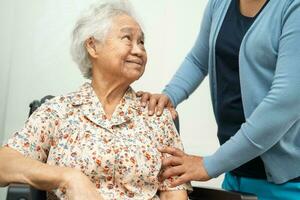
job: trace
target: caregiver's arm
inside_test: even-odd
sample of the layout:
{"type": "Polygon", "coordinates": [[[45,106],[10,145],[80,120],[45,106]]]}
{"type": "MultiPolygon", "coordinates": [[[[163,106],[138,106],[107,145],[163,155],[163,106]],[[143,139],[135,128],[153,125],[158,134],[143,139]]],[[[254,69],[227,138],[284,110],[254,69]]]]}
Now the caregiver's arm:
{"type": "Polygon", "coordinates": [[[176,107],[179,103],[188,98],[188,97],[199,85],[203,80],[208,73],[209,47],[209,39],[211,26],[213,3],[213,1],[209,1],[206,8],[202,21],[199,34],[195,43],[193,47],[186,57],[181,65],[171,80],[166,86],[163,92],[165,94],[169,97],[174,107],[176,107]]]}
{"type": "Polygon", "coordinates": [[[140,93],[139,96],[143,96],[141,101],[145,106],[148,100],[149,102],[148,108],[150,113],[154,113],[155,110],[159,116],[162,112],[164,107],[168,107],[171,103],[173,107],[175,107],[184,100],[188,98],[191,93],[196,89],[203,80],[208,73],[209,47],[209,39],[211,26],[213,3],[215,1],[209,1],[206,8],[202,21],[199,34],[195,43],[193,47],[186,57],[177,71],[170,81],[166,86],[162,94],[151,95],[150,93],[140,93]]]}
{"type": "Polygon", "coordinates": [[[294,1],[285,16],[283,29],[279,46],[278,58],[273,82],[269,93],[257,107],[235,135],[218,149],[213,155],[204,158],[204,164],[208,174],[212,177],[216,177],[224,172],[229,171],[254,158],[262,154],[278,142],[285,134],[300,118],[300,58],[300,28],[299,24],[300,18],[300,1],[294,1]]]}

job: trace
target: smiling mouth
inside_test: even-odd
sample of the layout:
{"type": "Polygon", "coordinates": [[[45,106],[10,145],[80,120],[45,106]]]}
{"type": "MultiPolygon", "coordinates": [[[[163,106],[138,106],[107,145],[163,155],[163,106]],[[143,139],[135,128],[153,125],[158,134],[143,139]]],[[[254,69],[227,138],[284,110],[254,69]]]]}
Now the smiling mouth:
{"type": "Polygon", "coordinates": [[[125,62],[130,63],[136,64],[142,66],[143,62],[142,61],[134,60],[128,60],[125,62]]]}

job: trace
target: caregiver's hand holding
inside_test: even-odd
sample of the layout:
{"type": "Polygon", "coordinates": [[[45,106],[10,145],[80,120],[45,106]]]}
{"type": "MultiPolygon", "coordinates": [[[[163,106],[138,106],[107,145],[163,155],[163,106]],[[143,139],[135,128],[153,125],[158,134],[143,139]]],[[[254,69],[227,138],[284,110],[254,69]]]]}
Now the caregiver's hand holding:
{"type": "Polygon", "coordinates": [[[167,108],[171,113],[173,119],[174,119],[178,116],[177,112],[174,107],[170,99],[167,95],[163,94],[152,94],[148,92],[138,91],[137,94],[138,97],[141,97],[141,102],[143,107],[146,107],[148,104],[148,110],[149,115],[153,115],[154,113],[158,116],[160,116],[162,113],[164,108],[167,108]]]}
{"type": "Polygon", "coordinates": [[[166,157],[163,158],[162,165],[162,174],[160,175],[160,179],[163,180],[173,176],[178,176],[178,179],[177,179],[171,183],[171,186],[174,187],[180,185],[189,181],[206,181],[212,178],[207,174],[207,173],[204,167],[203,160],[203,158],[199,156],[189,155],[180,150],[176,148],[168,147],[164,147],[162,148],[158,148],[159,151],[164,154],[170,154],[170,156],[166,157]]]}

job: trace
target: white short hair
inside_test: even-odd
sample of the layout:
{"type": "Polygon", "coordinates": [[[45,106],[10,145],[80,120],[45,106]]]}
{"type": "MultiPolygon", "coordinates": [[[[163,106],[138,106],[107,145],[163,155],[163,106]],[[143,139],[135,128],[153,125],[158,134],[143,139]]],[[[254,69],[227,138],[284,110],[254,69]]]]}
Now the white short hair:
{"type": "Polygon", "coordinates": [[[98,0],[95,4],[91,5],[89,9],[85,11],[79,19],[78,19],[72,34],[71,49],[71,54],[73,59],[77,64],[81,72],[85,78],[91,79],[92,75],[92,67],[88,52],[87,52],[85,44],[86,40],[92,37],[101,42],[104,42],[107,33],[111,26],[112,20],[115,16],[125,14],[132,17],[137,21],[135,15],[131,6],[128,0],[98,0]]]}

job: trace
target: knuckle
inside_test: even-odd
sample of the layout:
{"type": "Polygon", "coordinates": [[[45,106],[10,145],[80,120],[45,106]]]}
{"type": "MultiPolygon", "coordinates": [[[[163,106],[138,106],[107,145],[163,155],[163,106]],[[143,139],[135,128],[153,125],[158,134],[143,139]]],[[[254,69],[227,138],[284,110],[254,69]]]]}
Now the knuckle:
{"type": "Polygon", "coordinates": [[[177,164],[178,162],[177,163],[176,158],[171,158],[170,160],[170,164],[173,166],[177,164]]]}
{"type": "Polygon", "coordinates": [[[141,96],[141,99],[145,101],[146,100],[149,98],[144,94],[141,96]]]}
{"type": "Polygon", "coordinates": [[[183,177],[181,176],[176,179],[177,184],[183,184],[181,183],[185,182],[183,177]]]}
{"type": "Polygon", "coordinates": [[[171,153],[173,153],[173,148],[168,146],[166,146],[166,150],[171,153]]]}
{"type": "Polygon", "coordinates": [[[171,168],[169,168],[168,173],[170,175],[172,175],[176,173],[176,169],[173,167],[171,168]]]}
{"type": "Polygon", "coordinates": [[[157,102],[156,98],[152,97],[150,98],[150,102],[157,102]]]}
{"type": "Polygon", "coordinates": [[[158,105],[157,110],[162,113],[163,109],[163,107],[159,106],[158,105]]]}

